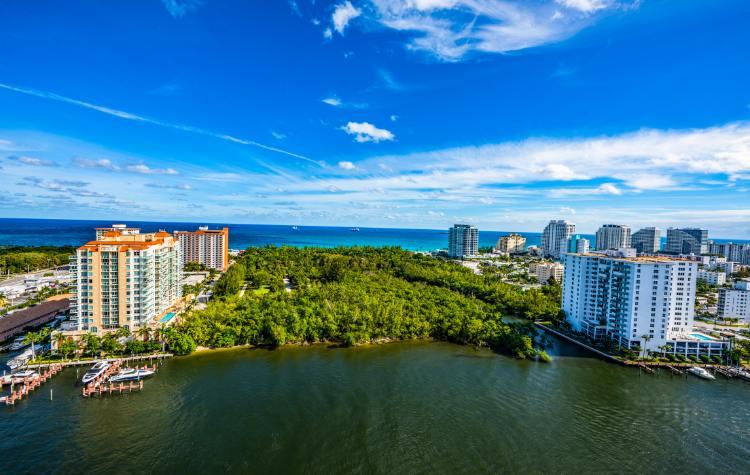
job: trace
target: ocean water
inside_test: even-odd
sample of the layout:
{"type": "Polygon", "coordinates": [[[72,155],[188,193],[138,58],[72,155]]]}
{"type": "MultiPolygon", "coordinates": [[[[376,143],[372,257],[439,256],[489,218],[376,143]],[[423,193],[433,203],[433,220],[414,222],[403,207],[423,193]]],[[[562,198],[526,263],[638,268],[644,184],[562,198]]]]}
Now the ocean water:
{"type": "MultiPolygon", "coordinates": [[[[195,230],[198,226],[207,225],[211,228],[230,227],[230,248],[243,249],[250,246],[283,245],[299,247],[313,246],[322,247],[351,246],[396,246],[415,251],[430,251],[447,248],[448,230],[387,228],[371,228],[361,227],[359,231],[352,231],[349,227],[299,226],[296,231],[291,225],[269,225],[218,223],[154,222],[126,221],[127,225],[141,228],[144,233],[164,229],[168,231],[181,230],[195,230]]],[[[111,226],[112,221],[0,218],[0,245],[24,245],[28,246],[51,245],[69,245],[78,246],[94,239],[94,228],[111,226]]],[[[504,231],[479,230],[479,247],[494,246],[500,236],[515,232],[527,237],[526,246],[540,246],[541,233],[522,232],[510,230],[504,231]]],[[[750,242],[746,240],[713,239],[717,242],[750,242]]],[[[595,235],[580,234],[591,241],[592,248],[595,243],[595,235]]],[[[662,247],[667,240],[662,236],[662,247]]]]}
{"type": "MultiPolygon", "coordinates": [[[[230,248],[243,249],[250,246],[283,245],[299,247],[311,246],[328,247],[361,245],[366,246],[399,246],[405,249],[417,251],[430,251],[447,247],[448,234],[447,230],[377,228],[360,228],[357,232],[345,227],[300,226],[295,231],[291,225],[270,225],[215,223],[134,222],[126,221],[127,226],[140,227],[144,233],[161,229],[169,231],[180,230],[194,230],[201,225],[207,225],[212,229],[227,226],[230,230],[230,248]]],[[[94,239],[94,228],[111,226],[112,221],[16,219],[0,218],[0,245],[71,245],[78,246],[94,239]]],[[[500,236],[509,232],[480,230],[480,246],[494,246],[500,236]]],[[[540,245],[541,233],[522,233],[527,239],[527,245],[540,245]]]]}

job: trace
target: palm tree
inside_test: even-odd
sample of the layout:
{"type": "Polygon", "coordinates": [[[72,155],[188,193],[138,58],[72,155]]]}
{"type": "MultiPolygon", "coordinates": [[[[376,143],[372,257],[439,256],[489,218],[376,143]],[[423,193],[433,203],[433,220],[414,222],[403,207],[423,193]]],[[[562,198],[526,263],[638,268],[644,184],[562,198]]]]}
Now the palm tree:
{"type": "Polygon", "coordinates": [[[649,335],[644,334],[641,338],[644,340],[643,350],[643,354],[642,358],[646,359],[645,358],[647,354],[647,345],[648,341],[652,339],[653,337],[649,335]]]}
{"type": "Polygon", "coordinates": [[[136,335],[140,337],[144,342],[148,340],[151,335],[151,329],[146,326],[142,326],[136,331],[136,335]]]}
{"type": "Polygon", "coordinates": [[[115,336],[119,338],[126,338],[130,336],[131,332],[129,328],[125,326],[118,328],[115,333],[115,336]]]}
{"type": "Polygon", "coordinates": [[[35,349],[35,345],[37,342],[42,340],[43,336],[41,332],[28,332],[25,336],[24,340],[23,340],[25,344],[30,344],[32,352],[32,360],[36,360],[35,349]]]}
{"type": "Polygon", "coordinates": [[[66,341],[66,338],[62,332],[56,332],[52,335],[52,340],[54,341],[58,352],[60,352],[62,344],[66,341]]]}

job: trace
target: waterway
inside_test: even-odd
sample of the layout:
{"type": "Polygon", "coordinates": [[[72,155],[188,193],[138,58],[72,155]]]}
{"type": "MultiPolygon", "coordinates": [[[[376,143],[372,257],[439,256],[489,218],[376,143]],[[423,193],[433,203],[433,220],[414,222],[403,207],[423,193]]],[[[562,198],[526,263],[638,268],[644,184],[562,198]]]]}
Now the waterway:
{"type": "Polygon", "coordinates": [[[737,473],[750,471],[750,383],[720,378],[713,382],[667,374],[649,375],[601,361],[567,343],[555,341],[550,364],[515,360],[489,352],[443,343],[398,343],[358,348],[292,347],[273,350],[243,349],[201,353],[168,361],[140,393],[83,400],[76,385],[76,371],[70,368],[13,408],[0,408],[0,471],[7,473],[284,473],[560,473],[591,472],[626,473],[737,473]]]}

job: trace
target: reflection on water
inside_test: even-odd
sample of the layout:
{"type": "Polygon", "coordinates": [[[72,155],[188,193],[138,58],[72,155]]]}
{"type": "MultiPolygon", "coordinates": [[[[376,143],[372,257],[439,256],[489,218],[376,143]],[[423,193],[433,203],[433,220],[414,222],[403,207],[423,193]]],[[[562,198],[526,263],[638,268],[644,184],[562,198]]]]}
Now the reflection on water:
{"type": "Polygon", "coordinates": [[[16,408],[0,408],[0,468],[10,472],[176,472],[199,473],[228,472],[374,472],[387,473],[636,471],[641,472],[738,472],[750,470],[750,404],[746,403],[750,384],[719,379],[713,382],[668,375],[650,376],[596,360],[564,343],[553,340],[553,364],[514,360],[485,351],[441,343],[401,343],[352,349],[288,348],[272,351],[246,349],[200,354],[167,362],[141,393],[84,400],[75,386],[76,372],[68,369],[16,408]],[[49,389],[54,389],[54,400],[49,401],[49,389]]]}

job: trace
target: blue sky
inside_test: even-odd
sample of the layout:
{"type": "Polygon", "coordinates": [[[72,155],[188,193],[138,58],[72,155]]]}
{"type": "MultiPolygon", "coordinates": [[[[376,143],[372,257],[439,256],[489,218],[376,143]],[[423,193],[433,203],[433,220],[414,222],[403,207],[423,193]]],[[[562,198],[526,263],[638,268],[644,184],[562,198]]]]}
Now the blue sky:
{"type": "Polygon", "coordinates": [[[568,218],[589,233],[605,222],[644,226],[705,226],[713,237],[750,238],[750,27],[750,3],[745,1],[571,0],[506,1],[470,0],[237,1],[233,0],[54,1],[8,0],[0,8],[0,216],[303,224],[443,228],[455,222],[472,222],[485,229],[540,231],[549,219],[568,218]]]}

